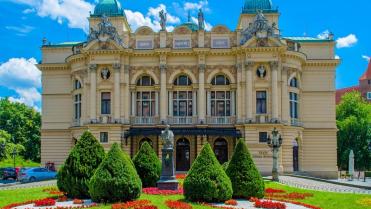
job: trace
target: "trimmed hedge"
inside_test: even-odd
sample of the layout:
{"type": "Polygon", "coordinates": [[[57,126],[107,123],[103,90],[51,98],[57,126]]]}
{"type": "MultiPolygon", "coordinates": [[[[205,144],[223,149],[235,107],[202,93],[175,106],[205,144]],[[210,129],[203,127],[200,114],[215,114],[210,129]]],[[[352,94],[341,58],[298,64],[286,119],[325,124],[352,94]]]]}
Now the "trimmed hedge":
{"type": "Polygon", "coordinates": [[[230,180],[216,158],[211,148],[210,144],[207,143],[202,149],[201,152],[193,164],[184,182],[184,195],[187,200],[195,202],[223,202],[232,198],[232,186],[230,180]]]}
{"type": "Polygon", "coordinates": [[[157,182],[160,178],[161,174],[161,162],[157,156],[155,152],[148,142],[144,142],[141,147],[138,153],[134,156],[133,161],[134,164],[137,172],[141,179],[144,188],[151,187],[156,187],[157,183],[157,182]]]}
{"type": "Polygon", "coordinates": [[[260,198],[264,197],[264,182],[262,177],[255,165],[253,160],[243,139],[240,139],[237,144],[234,151],[233,155],[227,167],[226,172],[230,179],[232,183],[233,191],[233,198],[248,198],[253,197],[260,198]]]}
{"type": "Polygon", "coordinates": [[[128,155],[122,151],[118,144],[114,143],[109,152],[107,156],[100,165],[91,179],[89,185],[89,192],[93,201],[98,202],[123,202],[133,200],[139,198],[141,194],[142,183],[134,167],[133,163],[128,155]]]}
{"type": "Polygon", "coordinates": [[[71,151],[63,166],[59,170],[57,177],[57,185],[60,191],[66,192],[69,197],[78,198],[89,198],[88,183],[90,179],[104,158],[105,154],[104,149],[94,136],[88,131],[85,131],[77,143],[71,151]]]}

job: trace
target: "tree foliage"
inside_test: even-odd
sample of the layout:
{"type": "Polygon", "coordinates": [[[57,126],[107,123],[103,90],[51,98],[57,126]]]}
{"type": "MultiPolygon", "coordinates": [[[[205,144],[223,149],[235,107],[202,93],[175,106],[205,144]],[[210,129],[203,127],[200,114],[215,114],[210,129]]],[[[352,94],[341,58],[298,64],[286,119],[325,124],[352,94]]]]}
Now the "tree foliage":
{"type": "Polygon", "coordinates": [[[3,130],[10,134],[11,138],[10,143],[14,144],[18,144],[22,145],[25,149],[20,154],[27,160],[32,160],[40,163],[40,137],[41,117],[40,113],[29,107],[24,104],[16,102],[11,102],[6,98],[4,99],[0,99],[0,130],[3,130]]]}
{"type": "Polygon", "coordinates": [[[12,154],[15,149],[18,156],[20,154],[18,153],[23,153],[25,150],[24,146],[20,144],[15,144],[11,142],[11,135],[5,131],[4,130],[0,130],[0,161],[6,159],[8,159],[12,158],[12,154]]]}
{"type": "Polygon", "coordinates": [[[95,171],[98,167],[104,158],[105,154],[104,149],[94,136],[88,131],[85,131],[75,146],[71,151],[63,166],[59,169],[57,183],[58,187],[61,191],[66,192],[68,196],[76,198],[89,198],[88,184],[95,171]]]}
{"type": "Polygon", "coordinates": [[[117,143],[114,143],[112,147],[107,156],[99,166],[90,181],[89,186],[89,192],[91,196],[93,201],[100,202],[120,202],[127,201],[139,198],[141,193],[142,185],[141,180],[134,167],[133,163],[128,155],[122,151],[117,143]]]}
{"type": "Polygon", "coordinates": [[[358,170],[366,170],[371,169],[371,153],[368,149],[368,144],[371,143],[371,104],[364,100],[359,92],[352,92],[345,94],[342,98],[342,102],[336,107],[337,126],[339,130],[337,136],[337,140],[338,148],[337,152],[338,156],[338,165],[340,169],[347,170],[350,150],[353,150],[355,155],[355,168],[358,170]]]}
{"type": "Polygon", "coordinates": [[[216,158],[214,153],[211,148],[210,144],[205,144],[200,153],[193,164],[184,182],[184,194],[186,199],[190,201],[211,202],[223,202],[232,198],[232,192],[233,194],[231,182],[229,178],[216,158]]]}
{"type": "Polygon", "coordinates": [[[226,172],[230,179],[231,179],[233,191],[233,197],[236,198],[251,198],[249,197],[264,198],[264,182],[262,177],[258,170],[246,145],[244,139],[240,139],[237,144],[234,151],[232,158],[227,167],[226,172]]]}
{"type": "Polygon", "coordinates": [[[143,185],[144,188],[151,187],[156,187],[157,182],[160,178],[161,172],[161,162],[157,156],[155,152],[148,142],[144,142],[140,148],[139,152],[134,156],[133,160],[136,170],[142,181],[143,185]]]}

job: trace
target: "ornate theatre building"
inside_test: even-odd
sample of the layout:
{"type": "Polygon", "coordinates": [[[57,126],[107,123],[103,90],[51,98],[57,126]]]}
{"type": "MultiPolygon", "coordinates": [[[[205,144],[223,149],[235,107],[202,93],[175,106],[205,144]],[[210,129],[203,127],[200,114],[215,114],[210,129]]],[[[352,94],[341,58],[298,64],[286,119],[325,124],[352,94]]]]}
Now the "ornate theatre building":
{"type": "Polygon", "coordinates": [[[238,22],[236,30],[232,31],[223,25],[217,25],[210,31],[205,30],[203,12],[199,11],[198,24],[187,22],[178,26],[171,32],[166,30],[166,15],[163,11],[159,14],[162,30],[156,32],[145,26],[132,31],[118,0],[101,0],[89,17],[90,31],[88,38],[81,42],[50,44],[45,39],[42,48],[43,60],[38,66],[42,72],[43,98],[41,154],[43,163],[51,161],[59,165],[63,163],[69,152],[84,131],[90,130],[107,150],[115,142],[121,144],[123,150],[133,157],[144,141],[149,142],[161,158],[162,143],[158,136],[168,123],[175,134],[175,163],[177,171],[187,171],[205,143],[211,144],[219,161],[223,163],[230,159],[237,139],[244,138],[259,169],[266,174],[272,170],[272,153],[267,144],[267,138],[275,126],[283,137],[283,143],[280,154],[280,171],[287,173],[298,171],[321,177],[337,177],[335,102],[335,71],[339,61],[334,58],[334,42],[332,34],[326,39],[303,37],[284,37],[280,34],[279,11],[273,7],[270,0],[246,0],[238,22]]]}

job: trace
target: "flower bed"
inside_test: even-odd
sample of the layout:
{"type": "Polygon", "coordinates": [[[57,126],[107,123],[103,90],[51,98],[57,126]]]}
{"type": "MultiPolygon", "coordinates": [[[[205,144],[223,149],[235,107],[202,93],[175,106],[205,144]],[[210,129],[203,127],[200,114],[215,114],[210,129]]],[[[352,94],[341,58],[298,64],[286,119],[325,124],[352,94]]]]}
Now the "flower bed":
{"type": "Polygon", "coordinates": [[[258,208],[273,209],[286,209],[286,205],[284,203],[269,201],[271,200],[260,200],[256,198],[251,198],[250,201],[254,202],[254,206],[258,208]]]}
{"type": "Polygon", "coordinates": [[[42,191],[47,193],[50,194],[60,196],[64,195],[64,193],[60,191],[56,188],[45,188],[47,189],[43,189],[42,191]]]}
{"type": "Polygon", "coordinates": [[[158,207],[150,204],[152,203],[148,200],[137,200],[135,201],[131,201],[124,203],[113,204],[111,207],[113,209],[158,209],[158,207]]]}
{"type": "Polygon", "coordinates": [[[152,188],[143,188],[143,193],[151,195],[174,195],[183,194],[183,188],[179,188],[178,190],[159,190],[159,189],[155,187],[150,187],[152,188]]]}
{"type": "Polygon", "coordinates": [[[282,193],[286,193],[286,191],[284,190],[279,189],[267,188],[266,190],[265,188],[265,193],[268,194],[282,193]]]}
{"type": "Polygon", "coordinates": [[[73,202],[73,204],[84,204],[84,201],[80,199],[74,199],[73,202]]]}
{"type": "Polygon", "coordinates": [[[166,201],[165,202],[166,206],[171,209],[192,209],[192,206],[189,204],[184,202],[178,201],[168,200],[166,201]]]}
{"type": "Polygon", "coordinates": [[[34,202],[34,206],[37,207],[52,206],[54,206],[56,203],[55,199],[47,198],[45,199],[37,200],[34,202]]]}
{"type": "Polygon", "coordinates": [[[64,202],[68,200],[68,197],[66,196],[60,196],[57,198],[57,202],[64,202]]]}
{"type": "Polygon", "coordinates": [[[225,201],[226,206],[227,205],[231,205],[236,206],[238,204],[236,200],[230,199],[232,200],[229,200],[225,201]]]}
{"type": "MultiPolygon", "coordinates": [[[[36,206],[35,203],[38,202],[46,200],[46,199],[42,199],[40,200],[33,200],[17,203],[13,203],[5,206],[1,209],[10,209],[15,208],[21,206],[27,205],[34,204],[34,207],[43,207],[41,206],[36,206]]],[[[98,204],[94,203],[93,203],[89,205],[67,206],[58,206],[54,207],[57,209],[76,209],[89,208],[98,206],[98,204]]],[[[54,205],[50,205],[53,206],[55,206],[56,202],[54,205]]],[[[51,199],[52,198],[47,198],[47,199],[51,199]]],[[[52,199],[52,200],[56,201],[53,199],[52,199]]]]}

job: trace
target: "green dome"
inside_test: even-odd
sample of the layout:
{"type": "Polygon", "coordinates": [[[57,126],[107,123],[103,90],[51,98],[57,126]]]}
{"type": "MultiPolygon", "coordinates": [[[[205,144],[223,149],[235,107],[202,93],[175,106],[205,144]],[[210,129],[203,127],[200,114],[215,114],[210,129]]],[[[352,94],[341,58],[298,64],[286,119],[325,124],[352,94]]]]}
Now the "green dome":
{"type": "Polygon", "coordinates": [[[245,0],[245,5],[244,5],[242,13],[251,14],[257,13],[258,10],[262,10],[263,13],[272,13],[277,12],[277,9],[273,9],[273,5],[271,0],[245,0]]]}
{"type": "Polygon", "coordinates": [[[100,0],[98,4],[96,5],[93,16],[100,16],[105,15],[109,17],[110,16],[124,16],[124,13],[120,3],[118,0],[100,0]]]}
{"type": "Polygon", "coordinates": [[[185,26],[189,28],[189,29],[193,31],[197,31],[199,29],[197,24],[196,24],[192,22],[187,22],[180,25],[181,26],[185,26]]]}

